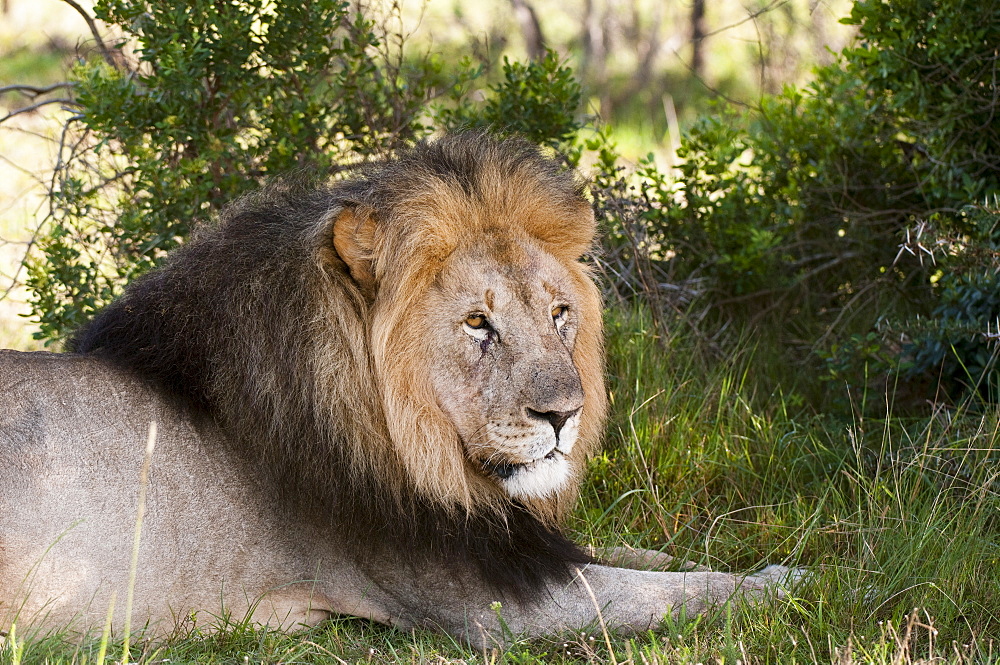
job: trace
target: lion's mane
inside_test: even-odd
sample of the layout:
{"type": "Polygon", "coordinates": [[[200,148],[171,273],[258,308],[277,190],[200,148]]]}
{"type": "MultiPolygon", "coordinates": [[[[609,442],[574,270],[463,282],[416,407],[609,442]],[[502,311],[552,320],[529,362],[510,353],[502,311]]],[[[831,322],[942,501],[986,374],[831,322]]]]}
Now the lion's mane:
{"type": "Polygon", "coordinates": [[[150,274],[139,279],[71,339],[70,350],[99,356],[152,382],[196,413],[211,418],[228,433],[227,441],[260,468],[260,481],[277,493],[276,503],[294,505],[349,541],[360,564],[427,562],[470,570],[499,592],[525,597],[589,558],[561,534],[557,521],[574,500],[586,456],[597,446],[605,409],[599,295],[579,257],[593,243],[594,219],[580,181],[529,143],[468,132],[425,143],[337,184],[318,186],[283,181],[237,201],[150,274]],[[511,499],[468,462],[456,431],[435,401],[424,361],[434,342],[417,327],[420,296],[433,282],[439,265],[458,246],[500,223],[542,245],[565,266],[576,283],[584,310],[573,358],[583,382],[585,399],[578,443],[572,455],[573,483],[551,499],[523,503],[511,499]],[[372,280],[368,285],[351,272],[334,247],[334,223],[347,211],[365,239],[372,280]]]}

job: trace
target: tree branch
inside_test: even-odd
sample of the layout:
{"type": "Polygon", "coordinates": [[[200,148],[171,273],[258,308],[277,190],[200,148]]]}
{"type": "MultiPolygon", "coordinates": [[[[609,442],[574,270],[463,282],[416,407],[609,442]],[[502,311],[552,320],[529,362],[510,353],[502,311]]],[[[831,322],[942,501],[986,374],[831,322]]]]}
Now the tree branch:
{"type": "Polygon", "coordinates": [[[17,109],[0,118],[0,125],[11,118],[22,114],[32,112],[46,105],[61,103],[73,104],[73,100],[66,98],[58,98],[56,99],[46,100],[17,109]]]}
{"type": "Polygon", "coordinates": [[[68,82],[61,82],[44,87],[40,87],[22,84],[16,84],[0,86],[0,95],[7,93],[14,92],[22,94],[32,99],[59,89],[68,88],[72,88],[75,84],[68,82]]]}
{"type": "Polygon", "coordinates": [[[773,0],[770,4],[756,11],[750,13],[743,19],[704,34],[701,37],[702,40],[729,30],[745,23],[751,21],[764,14],[787,4],[791,0],[773,0]]]}
{"type": "Polygon", "coordinates": [[[532,61],[540,61],[545,55],[545,40],[539,20],[533,7],[525,0],[511,0],[515,15],[520,26],[529,57],[532,61]]]}
{"type": "Polygon", "coordinates": [[[112,50],[108,48],[101,35],[94,20],[86,10],[74,0],[61,0],[69,5],[81,15],[86,22],[102,56],[109,65],[113,68],[118,69],[118,63],[112,50]]]}

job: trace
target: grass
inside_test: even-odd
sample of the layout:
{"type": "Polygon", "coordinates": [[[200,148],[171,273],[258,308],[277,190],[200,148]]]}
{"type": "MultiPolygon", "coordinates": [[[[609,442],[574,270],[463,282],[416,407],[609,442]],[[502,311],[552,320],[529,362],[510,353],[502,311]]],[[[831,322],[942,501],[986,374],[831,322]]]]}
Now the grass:
{"type": "MultiPolygon", "coordinates": [[[[670,341],[673,353],[658,352],[645,323],[636,320],[613,323],[610,350],[616,431],[586,503],[593,506],[621,494],[626,486],[643,488],[618,504],[613,520],[619,529],[640,535],[644,545],[665,545],[668,552],[721,568],[752,569],[764,563],[783,562],[806,567],[814,573],[792,600],[763,619],[750,613],[741,616],[740,636],[749,653],[805,661],[832,661],[859,645],[943,656],[953,655],[952,644],[970,644],[990,655],[991,644],[982,638],[998,632],[1000,577],[997,573],[998,446],[997,413],[944,409],[923,420],[812,417],[790,413],[781,397],[753,395],[755,367],[782,359],[752,353],[713,366],[691,361],[690,343],[682,339],[670,341]],[[662,524],[664,515],[674,516],[672,524],[662,524]]],[[[857,652],[863,661],[874,657],[875,651],[857,652]]]]}
{"type": "MultiPolygon", "coordinates": [[[[781,358],[746,352],[720,363],[698,355],[696,344],[680,335],[668,340],[658,339],[645,315],[612,311],[609,318],[609,386],[614,404],[605,450],[594,462],[571,526],[581,544],[649,546],[723,570],[751,571],[771,562],[808,568],[810,575],[789,598],[760,607],[727,607],[710,616],[667,622],[659,632],[628,639],[612,636],[609,650],[600,631],[519,642],[505,652],[475,652],[433,633],[404,633],[356,619],[341,618],[290,636],[227,621],[218,631],[195,632],[161,643],[138,640],[131,649],[134,663],[346,662],[385,663],[655,663],[812,662],[831,663],[1000,662],[1000,646],[989,637],[1000,633],[1000,481],[998,415],[995,411],[941,410],[922,420],[816,417],[791,412],[780,397],[754,393],[754,369],[781,358]]],[[[20,663],[98,663],[99,640],[75,644],[58,635],[19,643],[20,663]]],[[[112,641],[104,662],[119,662],[123,643],[112,641]]]]}

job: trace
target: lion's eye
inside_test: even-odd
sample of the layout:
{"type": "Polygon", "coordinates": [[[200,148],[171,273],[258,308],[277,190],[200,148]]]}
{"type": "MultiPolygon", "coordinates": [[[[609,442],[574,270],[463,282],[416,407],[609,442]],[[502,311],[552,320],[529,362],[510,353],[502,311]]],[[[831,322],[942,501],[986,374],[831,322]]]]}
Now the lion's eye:
{"type": "Polygon", "coordinates": [[[465,325],[475,330],[480,330],[485,328],[488,326],[488,322],[484,314],[476,313],[468,316],[465,320],[465,325]]]}
{"type": "Polygon", "coordinates": [[[555,306],[551,311],[551,315],[558,328],[565,322],[568,312],[568,306],[555,306]]]}

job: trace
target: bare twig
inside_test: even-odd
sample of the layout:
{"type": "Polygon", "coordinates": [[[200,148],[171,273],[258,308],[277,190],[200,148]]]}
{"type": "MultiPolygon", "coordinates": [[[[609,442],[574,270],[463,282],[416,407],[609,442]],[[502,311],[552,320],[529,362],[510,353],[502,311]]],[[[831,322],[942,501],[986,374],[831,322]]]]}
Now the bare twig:
{"type": "Polygon", "coordinates": [[[71,82],[62,82],[42,87],[23,84],[16,84],[0,86],[0,95],[13,92],[19,93],[33,99],[39,96],[64,88],[72,88],[75,84],[71,82]]]}
{"type": "Polygon", "coordinates": [[[0,118],[0,124],[16,116],[35,111],[44,106],[54,104],[73,104],[73,100],[66,98],[56,98],[58,99],[45,100],[17,109],[0,118]]]}
{"type": "MultiPolygon", "coordinates": [[[[27,266],[27,258],[38,240],[42,229],[54,215],[53,203],[54,197],[52,193],[56,190],[60,172],[65,166],[64,153],[68,147],[72,153],[76,148],[68,146],[68,139],[71,125],[82,118],[78,115],[73,115],[64,121],[57,147],[57,163],[53,168],[48,180],[44,185],[47,191],[46,201],[49,207],[48,212],[37,223],[30,239],[25,243],[24,252],[14,272],[6,286],[0,293],[0,301],[6,299],[17,287],[21,285],[20,276],[27,266]]],[[[81,137],[77,142],[77,146],[85,138],[81,137]]]]}
{"type": "MultiPolygon", "coordinates": [[[[726,95],[719,89],[709,84],[695,67],[693,63],[689,63],[680,53],[678,49],[672,49],[672,53],[682,65],[686,68],[693,79],[714,95],[732,104],[745,108],[756,109],[754,104],[741,101],[726,95]]],[[[758,10],[750,13],[744,18],[738,21],[708,32],[696,37],[700,42],[708,38],[730,30],[750,21],[755,21],[760,16],[787,4],[790,0],[773,0],[772,2],[758,10]]]]}
{"type": "Polygon", "coordinates": [[[692,79],[696,81],[703,87],[715,96],[720,98],[733,105],[739,106],[743,108],[755,109],[756,107],[749,103],[738,100],[725,94],[718,88],[714,87],[710,84],[695,71],[691,64],[687,62],[677,49],[672,49],[672,53],[677,59],[687,70],[692,79]]]}
{"type": "Polygon", "coordinates": [[[749,21],[753,21],[760,16],[787,4],[790,0],[775,0],[766,6],[754,12],[750,13],[743,19],[738,21],[701,35],[701,39],[706,39],[739,26],[749,21]]]}
{"type": "Polygon", "coordinates": [[[105,61],[113,68],[118,69],[118,63],[112,50],[106,45],[94,20],[86,10],[74,0],[61,0],[69,5],[81,15],[86,22],[101,54],[105,61]]]}

